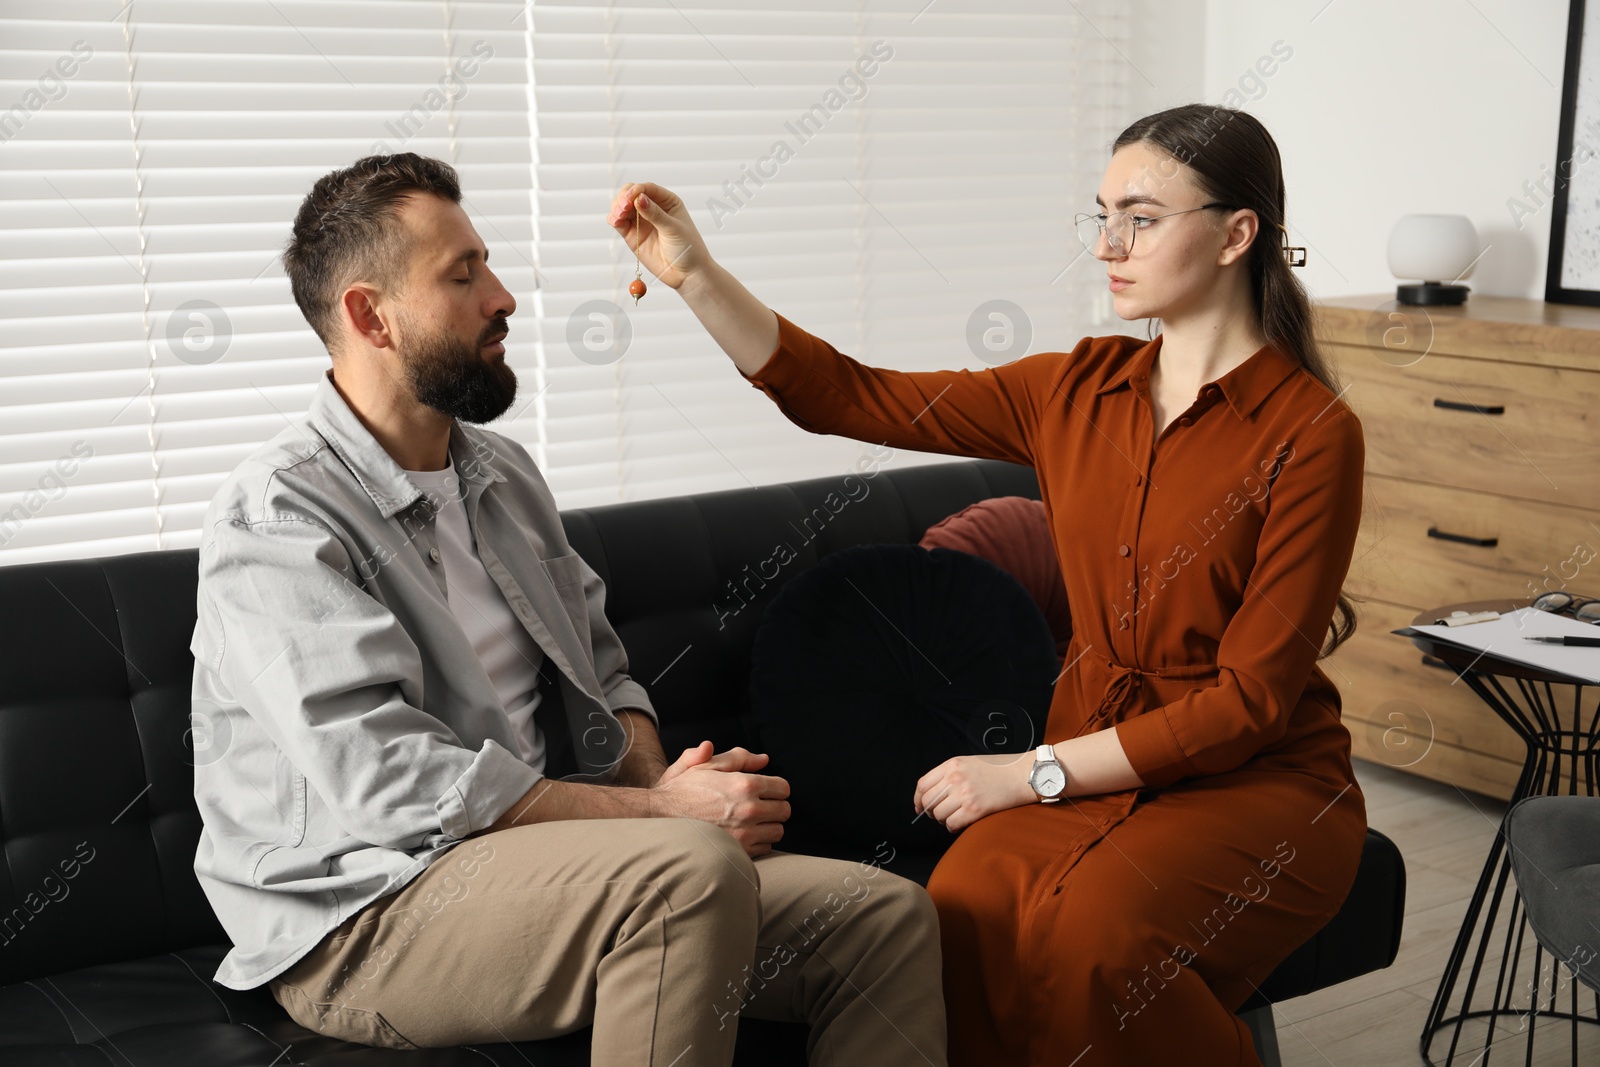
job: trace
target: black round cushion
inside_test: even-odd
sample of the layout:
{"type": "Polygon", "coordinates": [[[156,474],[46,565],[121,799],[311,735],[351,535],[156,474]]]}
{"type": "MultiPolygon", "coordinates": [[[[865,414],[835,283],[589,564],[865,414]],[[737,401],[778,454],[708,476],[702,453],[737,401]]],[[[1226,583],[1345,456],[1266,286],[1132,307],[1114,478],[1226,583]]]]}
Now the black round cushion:
{"type": "Polygon", "coordinates": [[[906,544],[867,544],[834,552],[789,582],[769,606],[754,639],[748,733],[771,758],[766,772],[784,777],[791,784],[791,814],[780,849],[867,856],[879,847],[944,850],[953,836],[933,818],[913,813],[916,780],[939,764],[956,755],[1029,751],[1039,743],[1059,665],[1049,625],[1025,587],[996,564],[962,551],[906,544]]]}

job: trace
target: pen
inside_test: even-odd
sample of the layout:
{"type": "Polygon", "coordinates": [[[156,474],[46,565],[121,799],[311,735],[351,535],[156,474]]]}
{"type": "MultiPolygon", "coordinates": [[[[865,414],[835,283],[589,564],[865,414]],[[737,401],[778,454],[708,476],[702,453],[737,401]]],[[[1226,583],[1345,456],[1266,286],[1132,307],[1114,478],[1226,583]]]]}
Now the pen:
{"type": "Polygon", "coordinates": [[[1559,644],[1567,646],[1600,647],[1600,637],[1566,636],[1544,636],[1525,636],[1526,640],[1552,644],[1559,644]]]}

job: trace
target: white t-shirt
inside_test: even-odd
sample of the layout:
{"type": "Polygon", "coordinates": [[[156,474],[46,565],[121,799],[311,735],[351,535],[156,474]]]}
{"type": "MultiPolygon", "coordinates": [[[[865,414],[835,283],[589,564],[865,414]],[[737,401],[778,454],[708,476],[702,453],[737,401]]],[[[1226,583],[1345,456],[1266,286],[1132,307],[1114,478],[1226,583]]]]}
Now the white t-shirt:
{"type": "Polygon", "coordinates": [[[436,536],[445,569],[449,605],[489,676],[509,718],[523,760],[542,773],[545,765],[545,739],[533,715],[543,697],[536,684],[544,653],[511,610],[503,594],[484,568],[473,541],[454,463],[439,471],[405,471],[412,481],[442,504],[436,517],[436,536]]]}

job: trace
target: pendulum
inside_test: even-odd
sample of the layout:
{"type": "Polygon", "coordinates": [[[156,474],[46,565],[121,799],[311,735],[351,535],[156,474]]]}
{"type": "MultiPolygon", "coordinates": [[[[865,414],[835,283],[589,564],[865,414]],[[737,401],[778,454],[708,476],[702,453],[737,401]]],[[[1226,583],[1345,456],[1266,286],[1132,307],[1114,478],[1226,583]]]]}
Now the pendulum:
{"type": "Polygon", "coordinates": [[[647,287],[640,275],[642,271],[642,264],[636,259],[636,278],[629,284],[628,291],[634,297],[636,307],[639,300],[647,291],[647,287]]]}

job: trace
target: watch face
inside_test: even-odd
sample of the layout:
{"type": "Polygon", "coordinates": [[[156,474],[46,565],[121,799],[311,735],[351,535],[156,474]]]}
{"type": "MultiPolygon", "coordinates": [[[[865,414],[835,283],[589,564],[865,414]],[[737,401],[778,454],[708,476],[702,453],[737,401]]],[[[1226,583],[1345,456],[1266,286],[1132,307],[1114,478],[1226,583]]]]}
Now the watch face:
{"type": "Polygon", "coordinates": [[[1066,783],[1064,769],[1057,763],[1041,763],[1033,772],[1032,783],[1036,792],[1042,796],[1053,797],[1061,793],[1066,783]]]}

